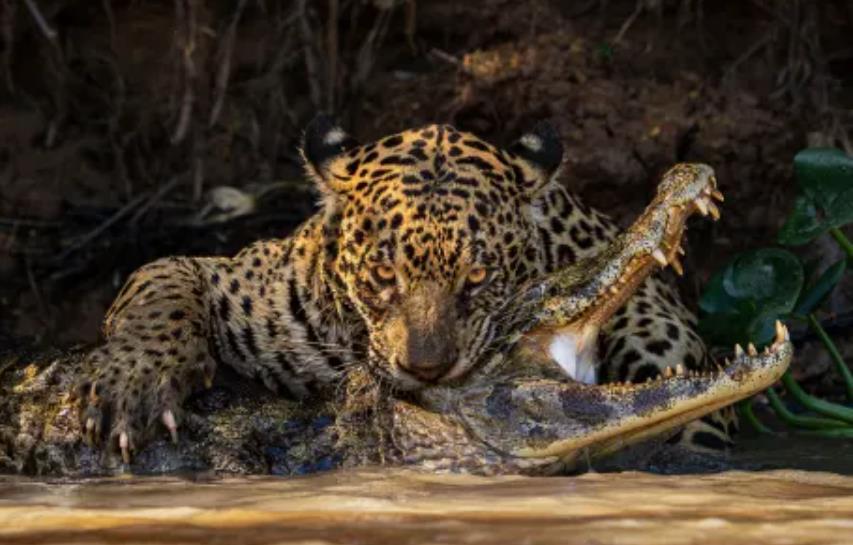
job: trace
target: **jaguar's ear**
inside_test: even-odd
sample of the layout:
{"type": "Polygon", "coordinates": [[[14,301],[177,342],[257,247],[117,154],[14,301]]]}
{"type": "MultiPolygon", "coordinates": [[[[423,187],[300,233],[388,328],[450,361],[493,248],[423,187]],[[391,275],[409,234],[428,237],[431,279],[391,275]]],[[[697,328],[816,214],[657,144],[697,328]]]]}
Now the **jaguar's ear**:
{"type": "Polygon", "coordinates": [[[342,129],[334,118],[325,114],[318,114],[307,126],[304,133],[301,152],[309,175],[313,178],[323,192],[331,191],[336,193],[344,191],[349,187],[348,182],[353,173],[347,170],[346,165],[352,160],[348,152],[358,147],[358,142],[342,129]]]}
{"type": "Polygon", "coordinates": [[[517,156],[516,163],[522,171],[516,174],[525,191],[531,194],[536,192],[548,183],[552,178],[561,164],[564,150],[560,136],[556,128],[549,122],[543,121],[535,125],[532,130],[520,137],[509,149],[517,156]]]}

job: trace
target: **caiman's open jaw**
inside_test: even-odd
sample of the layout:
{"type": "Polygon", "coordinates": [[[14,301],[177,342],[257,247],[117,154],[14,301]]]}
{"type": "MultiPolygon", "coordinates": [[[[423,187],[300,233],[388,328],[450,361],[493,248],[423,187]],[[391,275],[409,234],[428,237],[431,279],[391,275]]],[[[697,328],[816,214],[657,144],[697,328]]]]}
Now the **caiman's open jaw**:
{"type": "MultiPolygon", "coordinates": [[[[736,346],[734,360],[706,375],[688,371],[677,361],[659,377],[644,384],[596,384],[583,358],[594,348],[599,329],[656,267],[671,265],[679,275],[683,271],[678,259],[685,221],[693,212],[720,217],[713,200],[722,200],[711,167],[684,163],[666,172],[655,199],[640,218],[603,252],[532,283],[518,301],[524,311],[529,310],[532,318],[521,324],[512,356],[487,367],[464,388],[426,390],[421,399],[437,413],[460,425],[469,439],[484,446],[502,459],[480,463],[481,470],[498,471],[541,470],[569,465],[583,451],[596,458],[671,429],[754,394],[772,385],[788,368],[793,352],[786,327],[777,321],[775,341],[760,355],[751,344],[747,353],[736,346]],[[556,373],[555,363],[568,372],[571,378],[556,373]]],[[[466,462],[468,470],[479,462],[466,462]]]]}
{"type": "Polygon", "coordinates": [[[589,384],[595,383],[597,337],[601,328],[656,268],[671,265],[678,275],[684,274],[679,256],[684,254],[681,243],[686,221],[695,211],[719,220],[720,214],[714,200],[722,201],[724,196],[717,190],[713,169],[704,164],[678,164],[664,174],[655,198],[629,230],[620,235],[605,251],[533,283],[525,293],[525,305],[537,304],[536,318],[524,328],[527,332],[520,337],[519,346],[520,352],[547,353],[572,379],[589,384]]]}

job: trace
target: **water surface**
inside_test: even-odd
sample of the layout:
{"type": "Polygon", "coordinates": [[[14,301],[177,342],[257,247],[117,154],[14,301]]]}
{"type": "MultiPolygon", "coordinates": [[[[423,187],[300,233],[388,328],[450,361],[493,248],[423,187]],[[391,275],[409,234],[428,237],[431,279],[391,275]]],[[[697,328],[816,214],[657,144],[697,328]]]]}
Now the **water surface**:
{"type": "Polygon", "coordinates": [[[435,475],[395,470],[341,471],[300,478],[141,477],[69,481],[0,478],[0,543],[41,544],[123,543],[320,544],[412,544],[419,543],[512,544],[649,544],[800,544],[853,543],[853,477],[836,472],[851,472],[853,446],[840,442],[810,443],[789,448],[773,439],[762,440],[746,451],[745,463],[828,469],[833,472],[790,469],[755,471],[736,470],[704,475],[664,475],[634,472],[543,478],[435,475]]]}

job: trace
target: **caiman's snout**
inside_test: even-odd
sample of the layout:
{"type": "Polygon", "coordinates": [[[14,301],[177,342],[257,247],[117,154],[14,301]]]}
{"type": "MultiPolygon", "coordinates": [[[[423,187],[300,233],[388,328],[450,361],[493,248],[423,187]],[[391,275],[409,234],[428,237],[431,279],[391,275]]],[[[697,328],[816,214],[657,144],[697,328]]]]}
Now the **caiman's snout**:
{"type": "Polygon", "coordinates": [[[450,297],[436,286],[425,286],[410,294],[402,304],[397,315],[392,321],[389,327],[387,344],[392,348],[396,365],[419,380],[426,382],[436,382],[449,372],[456,362],[459,356],[454,328],[455,318],[455,307],[450,297]]]}

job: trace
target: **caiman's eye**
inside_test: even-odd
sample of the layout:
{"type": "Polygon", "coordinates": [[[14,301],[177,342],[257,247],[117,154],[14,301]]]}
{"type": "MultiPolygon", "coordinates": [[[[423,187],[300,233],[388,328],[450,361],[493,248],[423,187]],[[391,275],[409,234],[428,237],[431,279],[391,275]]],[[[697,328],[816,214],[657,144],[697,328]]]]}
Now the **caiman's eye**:
{"type": "Polygon", "coordinates": [[[488,272],[486,268],[482,267],[473,267],[468,273],[466,277],[466,285],[470,287],[475,287],[480,285],[484,283],[488,276],[488,272]]]}
{"type": "Polygon", "coordinates": [[[394,268],[390,266],[386,265],[376,265],[373,270],[376,277],[380,280],[387,283],[395,280],[396,276],[396,272],[394,268]]]}

